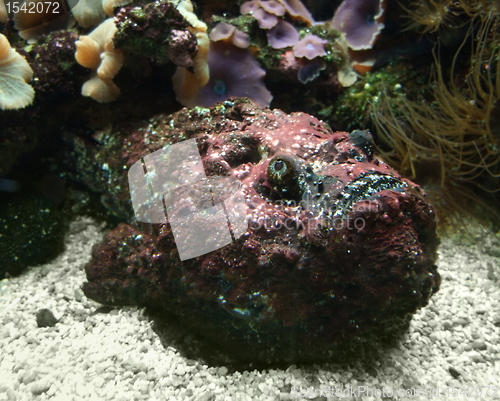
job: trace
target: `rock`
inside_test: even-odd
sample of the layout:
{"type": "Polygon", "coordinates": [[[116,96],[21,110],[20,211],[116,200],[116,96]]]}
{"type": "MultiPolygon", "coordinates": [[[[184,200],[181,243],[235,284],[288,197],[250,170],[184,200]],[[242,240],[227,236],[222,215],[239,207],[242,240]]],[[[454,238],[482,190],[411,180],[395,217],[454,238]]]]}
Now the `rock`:
{"type": "Polygon", "coordinates": [[[478,350],[486,350],[487,348],[487,346],[485,342],[480,340],[477,340],[473,342],[473,349],[478,350]]]}
{"type": "Polygon", "coordinates": [[[36,319],[38,327],[53,327],[58,321],[53,314],[49,309],[41,309],[37,311],[36,319]]]}
{"type": "Polygon", "coordinates": [[[41,379],[31,384],[31,392],[35,395],[41,395],[41,394],[46,392],[50,389],[51,385],[51,384],[48,380],[44,379],[41,379]]]}
{"type": "Polygon", "coordinates": [[[451,374],[453,378],[457,379],[460,375],[460,372],[453,367],[451,365],[448,370],[450,374],[451,374]]]}
{"type": "Polygon", "coordinates": [[[0,202],[0,255],[2,255],[2,262],[0,266],[0,279],[4,278],[7,274],[15,276],[20,274],[28,266],[46,263],[55,257],[63,248],[64,233],[66,225],[64,215],[58,206],[43,194],[22,191],[17,193],[1,193],[0,202]]]}
{"type": "MultiPolygon", "coordinates": [[[[146,306],[179,316],[185,325],[240,359],[247,361],[310,361],[329,360],[349,349],[350,345],[397,334],[407,327],[407,316],[427,304],[430,297],[439,289],[440,279],[435,263],[439,241],[436,234],[436,216],[420,187],[404,178],[375,156],[371,135],[364,131],[333,133],[326,124],[304,113],[285,114],[279,110],[262,109],[246,99],[233,99],[210,109],[183,110],[171,116],[160,116],[149,121],[145,127],[135,127],[112,142],[118,151],[107,156],[109,172],[107,194],[111,204],[130,210],[126,169],[143,157],[170,144],[196,138],[206,175],[217,185],[217,177],[225,177],[227,183],[239,182],[240,215],[246,216],[245,230],[233,231],[234,241],[212,252],[183,260],[176,245],[193,241],[193,235],[222,233],[213,215],[189,212],[183,216],[195,230],[186,231],[175,239],[170,224],[121,224],[107,234],[103,242],[94,248],[91,261],[86,267],[87,281],[82,288],[86,296],[104,304],[146,306]]],[[[182,211],[208,208],[201,190],[193,184],[179,185],[174,193],[160,189],[182,211]]],[[[236,201],[224,192],[213,192],[215,204],[226,202],[226,208],[233,208],[236,201]]],[[[150,205],[146,200],[138,213],[148,212],[147,207],[155,204],[153,198],[150,205]]],[[[175,153],[168,160],[175,160],[175,153]]]]}

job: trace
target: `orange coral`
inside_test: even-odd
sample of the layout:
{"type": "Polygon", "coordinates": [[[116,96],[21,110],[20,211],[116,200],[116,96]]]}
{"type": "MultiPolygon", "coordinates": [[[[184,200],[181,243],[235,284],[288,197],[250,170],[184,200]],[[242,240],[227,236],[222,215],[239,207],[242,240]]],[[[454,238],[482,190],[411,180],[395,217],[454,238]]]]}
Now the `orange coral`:
{"type": "Polygon", "coordinates": [[[113,37],[117,30],[112,18],[109,18],[88,35],[81,36],[76,43],[77,50],[75,56],[78,63],[83,66],[92,70],[92,77],[82,86],[82,95],[91,97],[100,102],[108,102],[117,98],[120,93],[120,89],[116,86],[112,80],[123,65],[124,59],[122,51],[114,48],[112,41],[113,37]]]}
{"type": "Polygon", "coordinates": [[[25,58],[12,49],[9,42],[5,36],[0,33],[0,107],[2,110],[9,109],[17,109],[26,107],[33,102],[34,96],[34,90],[27,82],[31,80],[33,76],[33,72],[25,58]]]}

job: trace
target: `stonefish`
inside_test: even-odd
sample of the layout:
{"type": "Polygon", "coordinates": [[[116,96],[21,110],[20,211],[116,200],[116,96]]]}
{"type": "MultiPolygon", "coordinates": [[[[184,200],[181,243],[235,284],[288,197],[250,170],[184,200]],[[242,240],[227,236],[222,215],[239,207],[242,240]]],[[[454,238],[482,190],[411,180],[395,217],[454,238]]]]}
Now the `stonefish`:
{"type": "MultiPolygon", "coordinates": [[[[406,326],[410,315],[428,303],[429,298],[439,289],[440,279],[435,263],[437,256],[436,216],[422,189],[400,175],[375,155],[372,136],[366,131],[332,132],[326,124],[305,113],[286,114],[279,110],[262,109],[247,99],[231,99],[210,109],[183,110],[173,115],[156,117],[155,122],[120,135],[121,149],[113,165],[122,182],[120,195],[114,200],[125,208],[132,209],[127,184],[127,171],[137,162],[165,146],[195,138],[207,180],[224,178],[237,182],[244,213],[245,227],[237,236],[233,231],[227,244],[205,254],[181,258],[178,247],[179,237],[174,237],[170,222],[121,224],[106,235],[104,241],[93,249],[92,259],[86,267],[87,281],[83,287],[86,296],[103,304],[144,306],[176,314],[189,327],[245,361],[318,361],[332,358],[351,345],[394,334],[406,326]]],[[[177,190],[173,204],[184,210],[207,208],[206,198],[192,196],[194,189],[181,186],[177,190]]],[[[190,226],[207,235],[219,233],[218,222],[200,213],[190,215],[190,226]]],[[[227,198],[222,192],[214,195],[212,206],[227,198]]],[[[168,216],[168,193],[163,203],[168,216]]],[[[189,243],[190,236],[184,232],[184,243],[189,243]]]]}

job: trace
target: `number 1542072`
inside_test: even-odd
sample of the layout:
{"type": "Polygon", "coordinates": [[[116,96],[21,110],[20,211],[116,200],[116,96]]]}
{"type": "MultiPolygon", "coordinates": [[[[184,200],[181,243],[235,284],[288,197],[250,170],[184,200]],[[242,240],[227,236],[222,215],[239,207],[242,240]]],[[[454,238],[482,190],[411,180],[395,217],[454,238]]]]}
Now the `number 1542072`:
{"type": "Polygon", "coordinates": [[[33,14],[55,14],[60,13],[60,2],[55,2],[47,1],[45,2],[40,1],[36,2],[4,2],[8,13],[12,13],[16,14],[20,12],[24,13],[33,14]]]}

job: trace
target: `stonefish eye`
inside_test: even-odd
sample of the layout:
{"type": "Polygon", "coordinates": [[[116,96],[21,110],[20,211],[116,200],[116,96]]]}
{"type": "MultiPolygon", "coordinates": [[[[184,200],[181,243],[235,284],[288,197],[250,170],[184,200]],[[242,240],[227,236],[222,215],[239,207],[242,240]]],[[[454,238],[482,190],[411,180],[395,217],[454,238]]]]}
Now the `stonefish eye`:
{"type": "Polygon", "coordinates": [[[268,176],[269,180],[278,185],[285,185],[289,184],[293,181],[295,174],[295,167],[293,161],[289,157],[285,156],[275,156],[269,163],[267,171],[268,176]]]}

